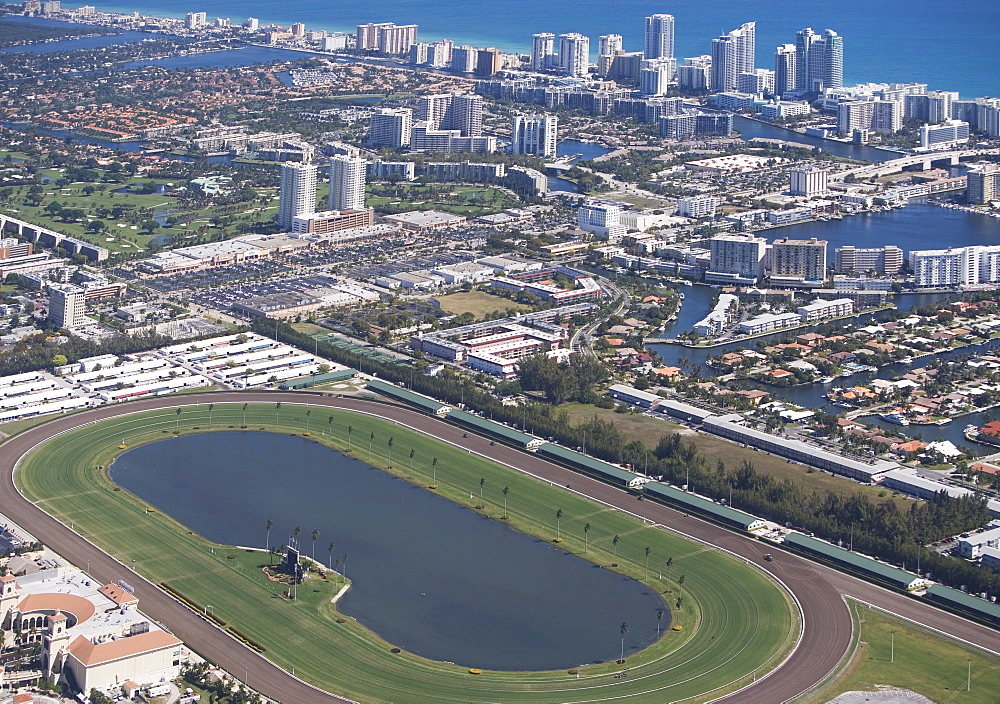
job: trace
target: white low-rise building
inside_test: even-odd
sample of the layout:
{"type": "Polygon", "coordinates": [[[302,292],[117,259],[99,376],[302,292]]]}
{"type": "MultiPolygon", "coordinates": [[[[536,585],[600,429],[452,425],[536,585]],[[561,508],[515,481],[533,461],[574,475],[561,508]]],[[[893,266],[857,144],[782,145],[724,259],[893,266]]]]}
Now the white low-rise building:
{"type": "Polygon", "coordinates": [[[739,300],[736,295],[728,294],[720,294],[718,301],[712,311],[704,318],[693,326],[693,331],[703,337],[718,335],[734,320],[739,300]]]}
{"type": "Polygon", "coordinates": [[[854,307],[853,300],[846,298],[830,300],[819,299],[809,304],[797,308],[797,312],[802,321],[807,322],[821,320],[826,318],[843,316],[853,314],[854,307]]]}
{"type": "Polygon", "coordinates": [[[799,315],[795,313],[772,313],[760,315],[740,323],[740,333],[747,335],[755,335],[773,331],[797,325],[801,323],[801,319],[799,315]]]}
{"type": "Polygon", "coordinates": [[[1000,548],[1000,527],[994,527],[981,532],[970,534],[968,538],[963,538],[958,541],[958,551],[961,556],[970,559],[975,559],[980,556],[984,548],[1000,548]]]}

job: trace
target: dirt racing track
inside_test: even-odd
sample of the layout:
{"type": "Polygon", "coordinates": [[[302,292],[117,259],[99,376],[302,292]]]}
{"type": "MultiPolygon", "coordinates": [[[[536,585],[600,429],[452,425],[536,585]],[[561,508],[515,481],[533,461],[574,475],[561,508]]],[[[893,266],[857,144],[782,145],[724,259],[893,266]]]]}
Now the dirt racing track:
{"type": "Polygon", "coordinates": [[[799,646],[778,669],[743,690],[717,701],[767,704],[785,702],[825,679],[839,664],[852,643],[852,620],[843,596],[849,596],[999,654],[1000,632],[957,617],[920,601],[887,590],[652,502],[640,502],[624,491],[550,463],[534,455],[490,442],[442,421],[404,408],[360,399],[273,392],[219,392],[188,397],[164,397],[99,408],[70,416],[60,417],[8,439],[0,445],[0,511],[75,564],[89,564],[92,577],[105,582],[124,578],[135,587],[143,611],[209,660],[238,677],[247,672],[251,687],[278,701],[301,703],[349,701],[315,688],[291,675],[222,631],[22,497],[13,484],[13,472],[20,458],[41,442],[80,425],[142,411],[211,403],[299,403],[376,415],[416,429],[429,436],[471,450],[560,486],[571,484],[574,491],[722,549],[760,566],[766,551],[775,555],[765,567],[789,589],[801,608],[802,630],[799,646]]]}

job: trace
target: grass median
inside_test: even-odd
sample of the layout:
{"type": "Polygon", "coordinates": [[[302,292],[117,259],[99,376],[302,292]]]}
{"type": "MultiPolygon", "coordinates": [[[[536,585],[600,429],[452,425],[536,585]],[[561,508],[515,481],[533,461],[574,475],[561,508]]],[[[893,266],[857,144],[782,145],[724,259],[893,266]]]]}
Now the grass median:
{"type": "Polygon", "coordinates": [[[735,559],[468,452],[380,418],[357,413],[297,405],[193,404],[194,399],[177,399],[182,408],[140,413],[84,426],[45,443],[24,460],[15,479],[25,495],[74,528],[154,582],[165,582],[196,604],[212,604],[214,615],[266,648],[266,657],[319,687],[364,702],[581,702],[623,697],[640,703],[698,699],[742,686],[776,666],[794,643],[799,624],[787,595],[759,571],[735,559]],[[618,534],[617,571],[640,580],[664,595],[679,631],[670,630],[656,644],[628,658],[629,678],[614,678],[622,666],[612,663],[583,666],[576,672],[482,672],[391,651],[393,646],[340,613],[330,601],[339,587],[335,578],[311,581],[294,603],[280,597],[281,590],[259,568],[268,555],[210,543],[111,482],[106,470],[122,443],[130,447],[188,433],[241,429],[246,430],[301,434],[395,475],[473,509],[480,503],[480,479],[485,478],[482,513],[498,520],[503,512],[502,486],[510,486],[507,514],[513,527],[544,540],[556,538],[556,511],[562,508],[560,548],[605,567],[613,562],[612,538],[618,534]],[[388,471],[386,438],[393,436],[393,468],[388,471]],[[645,547],[651,548],[647,575],[645,547]]]}

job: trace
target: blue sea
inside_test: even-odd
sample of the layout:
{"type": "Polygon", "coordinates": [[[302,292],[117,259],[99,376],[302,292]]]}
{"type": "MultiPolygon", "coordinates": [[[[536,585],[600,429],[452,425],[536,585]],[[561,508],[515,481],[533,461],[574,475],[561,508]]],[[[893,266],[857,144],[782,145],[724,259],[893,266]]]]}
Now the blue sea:
{"type": "Polygon", "coordinates": [[[652,13],[672,13],[676,18],[676,53],[679,58],[709,53],[712,38],[747,21],[757,21],[757,66],[772,67],[775,46],[794,42],[795,31],[810,26],[817,30],[832,28],[845,38],[845,83],[922,81],[932,89],[959,90],[964,98],[1000,95],[996,40],[1000,27],[1000,3],[995,0],[836,0],[673,0],[667,3],[638,0],[510,0],[499,2],[468,0],[370,0],[362,4],[353,0],[286,0],[282,3],[259,0],[222,0],[201,4],[194,0],[118,0],[108,3],[93,2],[100,11],[139,12],[145,15],[183,17],[187,12],[205,10],[210,17],[229,17],[235,24],[252,15],[265,23],[289,24],[301,20],[308,28],[352,32],[358,23],[381,21],[419,24],[421,40],[449,38],[457,42],[521,52],[529,51],[532,33],[546,31],[557,33],[579,32],[589,36],[595,51],[599,34],[621,33],[626,50],[642,49],[643,17],[652,13]]]}

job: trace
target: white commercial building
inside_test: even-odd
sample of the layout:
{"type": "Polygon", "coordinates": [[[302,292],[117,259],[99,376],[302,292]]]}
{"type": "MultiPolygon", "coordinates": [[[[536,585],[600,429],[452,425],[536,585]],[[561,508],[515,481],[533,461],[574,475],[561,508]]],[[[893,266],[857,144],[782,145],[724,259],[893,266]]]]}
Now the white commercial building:
{"type": "Polygon", "coordinates": [[[828,170],[817,166],[811,166],[800,168],[794,168],[789,171],[790,185],[790,194],[797,196],[804,196],[809,198],[826,194],[828,190],[828,170]]]}
{"type": "Polygon", "coordinates": [[[558,123],[558,117],[551,115],[518,115],[512,119],[512,134],[511,151],[515,154],[521,154],[545,157],[552,157],[556,156],[558,123]]]}
{"type": "Polygon", "coordinates": [[[972,534],[967,538],[960,539],[958,543],[958,551],[961,556],[970,559],[975,559],[981,556],[983,548],[996,548],[1000,547],[1000,527],[994,527],[984,531],[972,534]]]}
{"type": "Polygon", "coordinates": [[[72,328],[87,322],[85,315],[85,289],[71,284],[59,284],[51,283],[49,287],[49,317],[59,328],[72,328]]]}
{"type": "Polygon", "coordinates": [[[621,222],[621,204],[616,202],[592,199],[588,199],[578,208],[577,217],[577,225],[582,229],[595,234],[611,242],[618,242],[626,233],[626,228],[621,222]]]}
{"type": "Polygon", "coordinates": [[[330,157],[329,168],[330,185],[327,204],[328,210],[347,211],[361,211],[365,209],[365,182],[367,169],[365,160],[359,157],[341,156],[330,157]]]}

